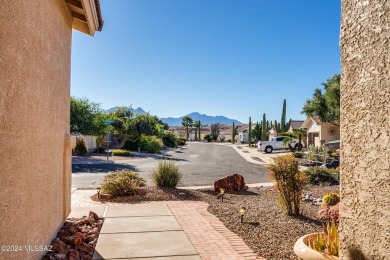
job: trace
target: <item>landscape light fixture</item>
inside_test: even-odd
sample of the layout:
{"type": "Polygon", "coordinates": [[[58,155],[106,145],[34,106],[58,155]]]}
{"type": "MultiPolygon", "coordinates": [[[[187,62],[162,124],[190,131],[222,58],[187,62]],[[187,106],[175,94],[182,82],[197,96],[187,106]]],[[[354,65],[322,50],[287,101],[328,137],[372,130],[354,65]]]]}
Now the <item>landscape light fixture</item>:
{"type": "Polygon", "coordinates": [[[225,190],[222,188],[220,190],[221,198],[221,202],[223,202],[225,190]]]}
{"type": "Polygon", "coordinates": [[[97,193],[99,201],[100,199],[100,192],[101,188],[99,185],[97,188],[97,193]]]}
{"type": "Polygon", "coordinates": [[[246,208],[245,207],[241,207],[239,210],[240,215],[241,219],[241,224],[243,224],[243,219],[244,215],[246,212],[246,208]]]}

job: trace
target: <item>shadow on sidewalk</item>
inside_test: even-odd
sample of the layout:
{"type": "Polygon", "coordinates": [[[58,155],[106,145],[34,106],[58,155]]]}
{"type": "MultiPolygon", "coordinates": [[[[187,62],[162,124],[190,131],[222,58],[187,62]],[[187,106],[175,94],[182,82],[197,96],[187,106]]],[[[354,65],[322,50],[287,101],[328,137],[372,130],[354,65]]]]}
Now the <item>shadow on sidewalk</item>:
{"type": "Polygon", "coordinates": [[[135,167],[130,165],[118,164],[73,164],[72,167],[72,172],[73,174],[82,173],[106,173],[125,169],[130,170],[135,172],[139,172],[139,169],[135,167]]]}

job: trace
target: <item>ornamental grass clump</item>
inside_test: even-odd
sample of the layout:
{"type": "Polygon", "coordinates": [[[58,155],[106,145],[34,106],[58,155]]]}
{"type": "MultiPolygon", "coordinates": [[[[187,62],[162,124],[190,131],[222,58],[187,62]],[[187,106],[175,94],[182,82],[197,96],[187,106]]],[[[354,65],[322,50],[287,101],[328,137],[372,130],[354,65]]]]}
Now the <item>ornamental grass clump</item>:
{"type": "Polygon", "coordinates": [[[113,156],[132,156],[133,154],[129,151],[121,149],[115,149],[117,150],[113,150],[112,153],[113,156]]]}
{"type": "Polygon", "coordinates": [[[293,155],[286,155],[274,158],[273,162],[269,166],[271,176],[275,178],[276,182],[275,187],[279,192],[279,196],[281,204],[286,210],[288,215],[297,216],[301,215],[300,208],[300,204],[302,195],[302,191],[305,185],[305,180],[304,175],[299,170],[298,166],[298,162],[293,155]]]}
{"type": "Polygon", "coordinates": [[[175,188],[180,182],[182,178],[182,175],[179,168],[174,162],[167,160],[161,160],[158,165],[157,168],[152,171],[151,176],[153,181],[158,187],[162,187],[175,188]]]}
{"type": "Polygon", "coordinates": [[[313,249],[320,252],[331,255],[335,256],[339,256],[339,240],[338,227],[335,223],[335,221],[330,222],[332,223],[323,224],[323,233],[317,233],[317,235],[313,237],[309,237],[307,243],[308,246],[313,249]]]}
{"type": "Polygon", "coordinates": [[[138,173],[133,172],[128,170],[120,170],[122,171],[113,172],[105,176],[103,183],[101,187],[101,192],[106,194],[110,194],[114,196],[118,196],[133,195],[136,190],[141,187],[143,187],[147,184],[143,178],[139,177],[138,173]]]}

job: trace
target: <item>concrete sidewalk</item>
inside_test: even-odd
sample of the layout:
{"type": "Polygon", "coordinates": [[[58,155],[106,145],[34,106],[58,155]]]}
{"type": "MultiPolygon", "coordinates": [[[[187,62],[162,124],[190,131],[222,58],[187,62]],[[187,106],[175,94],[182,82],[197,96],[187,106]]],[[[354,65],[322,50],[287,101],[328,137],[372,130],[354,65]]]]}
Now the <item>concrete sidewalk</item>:
{"type": "Polygon", "coordinates": [[[94,202],[89,197],[96,192],[92,190],[76,190],[72,195],[72,211],[70,216],[80,217],[87,214],[90,210],[94,211],[99,215],[106,218],[101,230],[93,259],[167,259],[182,259],[187,260],[198,259],[215,260],[236,259],[264,259],[257,256],[244,242],[239,236],[228,230],[218,218],[207,211],[208,203],[199,201],[173,201],[149,202],[140,204],[108,203],[94,202]]]}

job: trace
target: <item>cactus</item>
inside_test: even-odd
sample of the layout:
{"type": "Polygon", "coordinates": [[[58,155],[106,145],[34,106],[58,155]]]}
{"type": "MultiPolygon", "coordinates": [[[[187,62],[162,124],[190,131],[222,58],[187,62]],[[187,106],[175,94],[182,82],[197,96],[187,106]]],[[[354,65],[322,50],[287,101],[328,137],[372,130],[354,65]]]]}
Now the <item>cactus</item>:
{"type": "Polygon", "coordinates": [[[289,129],[286,129],[286,99],[284,99],[283,104],[282,114],[281,119],[281,131],[284,132],[285,132],[289,129]]]}
{"type": "Polygon", "coordinates": [[[322,205],[325,206],[331,206],[335,205],[340,202],[340,196],[338,194],[334,193],[329,193],[323,197],[322,201],[322,205]]]}

